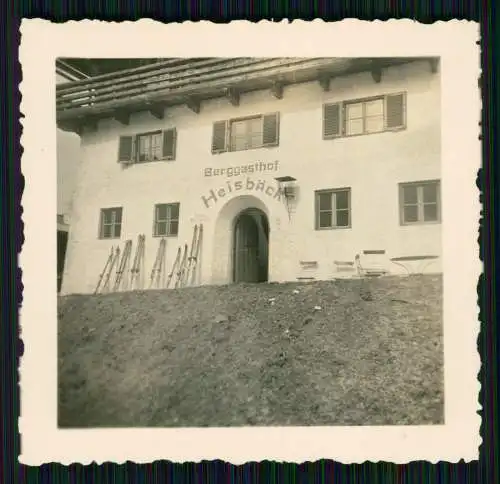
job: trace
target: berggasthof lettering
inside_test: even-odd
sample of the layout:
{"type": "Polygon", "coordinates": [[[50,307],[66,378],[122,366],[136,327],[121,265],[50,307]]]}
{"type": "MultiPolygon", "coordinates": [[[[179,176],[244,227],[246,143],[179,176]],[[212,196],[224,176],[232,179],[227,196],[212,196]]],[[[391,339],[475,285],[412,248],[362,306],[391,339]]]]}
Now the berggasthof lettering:
{"type": "Polygon", "coordinates": [[[250,164],[233,167],[223,168],[203,168],[204,177],[225,176],[229,177],[238,176],[244,174],[249,174],[257,172],[268,172],[272,171],[276,172],[278,170],[279,162],[278,160],[271,162],[258,162],[250,164]]]}

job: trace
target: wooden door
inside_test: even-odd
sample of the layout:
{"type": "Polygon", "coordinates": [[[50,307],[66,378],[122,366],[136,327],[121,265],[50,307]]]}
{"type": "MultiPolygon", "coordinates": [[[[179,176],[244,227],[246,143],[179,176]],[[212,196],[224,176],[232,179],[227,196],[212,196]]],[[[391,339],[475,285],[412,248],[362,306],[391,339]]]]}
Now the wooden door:
{"type": "Polygon", "coordinates": [[[241,214],[236,223],[234,237],[234,272],[233,276],[234,282],[259,282],[259,269],[258,252],[259,238],[257,225],[253,217],[247,214],[241,214]]]}

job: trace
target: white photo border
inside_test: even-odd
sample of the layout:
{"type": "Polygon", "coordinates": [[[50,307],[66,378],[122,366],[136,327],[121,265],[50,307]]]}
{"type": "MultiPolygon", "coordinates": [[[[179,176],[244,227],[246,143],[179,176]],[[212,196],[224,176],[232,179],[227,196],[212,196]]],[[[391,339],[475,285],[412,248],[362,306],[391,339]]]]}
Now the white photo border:
{"type": "Polygon", "coordinates": [[[235,464],[261,460],[297,462],[331,459],[344,464],[381,461],[403,463],[418,460],[455,462],[477,460],[480,443],[479,382],[480,358],[476,347],[480,324],[476,285],[482,270],[478,242],[480,211],[479,191],[475,182],[481,163],[481,145],[478,138],[481,103],[478,81],[480,74],[479,27],[477,23],[456,20],[425,25],[410,20],[364,21],[350,19],[330,24],[321,20],[272,23],[237,21],[222,25],[208,22],[165,24],[146,19],[135,22],[74,21],[58,24],[38,19],[23,19],[21,26],[20,62],[22,66],[21,105],[23,131],[21,141],[24,150],[21,168],[26,181],[22,199],[25,242],[19,260],[22,271],[24,290],[20,313],[21,335],[25,350],[20,362],[21,410],[19,425],[21,436],[21,463],[29,465],[40,465],[47,462],[72,463],[134,462],[145,463],[161,460],[180,462],[218,459],[235,464]],[[57,57],[213,57],[268,56],[315,57],[428,56],[441,57],[442,164],[444,293],[445,424],[433,426],[357,427],[268,427],[183,429],[105,429],[61,430],[57,429],[57,338],[56,229],[56,178],[55,62],[57,57]]]}

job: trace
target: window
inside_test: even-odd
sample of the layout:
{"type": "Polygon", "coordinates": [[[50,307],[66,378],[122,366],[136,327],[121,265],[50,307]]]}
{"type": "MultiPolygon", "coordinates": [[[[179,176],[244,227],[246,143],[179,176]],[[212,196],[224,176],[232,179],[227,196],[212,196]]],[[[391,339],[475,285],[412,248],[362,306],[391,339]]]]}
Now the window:
{"type": "Polygon", "coordinates": [[[316,229],[347,228],[351,227],[350,188],[332,190],[321,190],[315,192],[316,218],[316,229]]]}
{"type": "Polygon", "coordinates": [[[104,239],[120,238],[121,234],[122,216],[122,207],[116,207],[112,208],[101,209],[100,218],[99,238],[104,239]]]}
{"type": "Polygon", "coordinates": [[[367,134],[402,129],[406,128],[406,95],[403,93],[398,93],[372,98],[348,101],[324,105],[323,110],[323,139],[330,139],[345,136],[350,136],[367,134]]]}
{"type": "Polygon", "coordinates": [[[375,99],[375,100],[346,104],[345,113],[346,113],[345,120],[345,134],[348,136],[352,135],[379,132],[384,131],[384,102],[383,98],[375,99]]]}
{"type": "Polygon", "coordinates": [[[232,121],[230,127],[230,151],[238,151],[252,149],[262,146],[262,117],[257,117],[244,120],[240,120],[232,121]]]}
{"type": "Polygon", "coordinates": [[[212,145],[212,153],[219,153],[231,151],[240,151],[264,147],[277,146],[279,143],[279,113],[268,114],[239,119],[220,121],[213,124],[212,145]]]}
{"type": "Polygon", "coordinates": [[[420,182],[400,184],[400,216],[402,225],[429,223],[435,223],[440,221],[440,181],[427,181],[420,182]]]}
{"type": "Polygon", "coordinates": [[[155,207],[154,236],[175,236],[178,234],[179,222],[179,215],[180,203],[172,203],[170,204],[157,204],[155,207]]]}
{"type": "Polygon", "coordinates": [[[160,160],[162,157],[162,148],[161,144],[162,138],[162,132],[142,135],[137,136],[138,148],[138,160],[139,162],[160,160]]]}
{"type": "Polygon", "coordinates": [[[174,160],[176,155],[176,128],[166,130],[129,136],[121,136],[119,139],[118,162],[125,164],[141,163],[164,160],[174,160]]]}

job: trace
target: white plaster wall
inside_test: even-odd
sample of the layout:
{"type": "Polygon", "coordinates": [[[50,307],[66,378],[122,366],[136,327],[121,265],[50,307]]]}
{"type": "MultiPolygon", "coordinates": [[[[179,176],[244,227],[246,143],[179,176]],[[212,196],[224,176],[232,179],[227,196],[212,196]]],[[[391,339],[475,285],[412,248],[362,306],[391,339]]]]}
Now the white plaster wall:
{"type": "MultiPolygon", "coordinates": [[[[333,260],[350,260],[362,249],[385,249],[391,257],[426,253],[441,254],[441,225],[437,224],[401,227],[399,223],[398,183],[440,178],[440,75],[431,73],[427,62],[385,70],[381,84],[375,84],[369,72],[332,81],[331,92],[323,92],[317,82],[287,87],[283,99],[277,100],[266,91],[242,95],[239,107],[233,107],[225,98],[204,103],[198,115],[183,106],[166,111],[164,120],[158,120],[146,112],[133,115],[128,127],[111,120],[101,121],[97,132],[84,135],[82,139],[82,160],[74,200],[63,293],[83,293],[93,291],[112,245],[122,244],[129,238],[136,240],[139,233],[146,234],[146,266],[148,279],[160,240],[152,237],[154,204],[158,203],[181,202],[179,235],[167,240],[167,266],[169,270],[180,244],[191,243],[193,223],[204,222],[204,235],[200,283],[226,283],[230,270],[230,222],[234,209],[220,211],[230,199],[244,195],[257,197],[270,218],[270,279],[274,281],[296,280],[300,260],[318,260],[317,278],[328,278],[333,276],[333,260]],[[402,91],[407,91],[407,130],[330,140],[322,140],[322,103],[402,91]],[[280,111],[280,142],[278,147],[211,155],[212,123],[217,120],[276,111],[280,111]],[[117,162],[118,136],[174,127],[178,130],[176,160],[124,167],[117,162]],[[314,189],[351,187],[352,229],[314,231],[314,189]],[[279,160],[278,171],[248,175],[252,182],[265,182],[264,191],[235,189],[236,181],[246,184],[247,175],[204,177],[204,168],[225,168],[258,162],[270,163],[279,160]],[[290,221],[284,204],[265,191],[267,187],[275,187],[274,176],[291,175],[298,179],[300,194],[290,221]],[[114,206],[124,206],[121,240],[98,240],[99,209],[114,206]],[[202,197],[208,198],[212,189],[217,195],[222,187],[225,193],[206,205],[202,197]]],[[[434,271],[441,271],[439,262],[429,267],[434,271]]]]}

